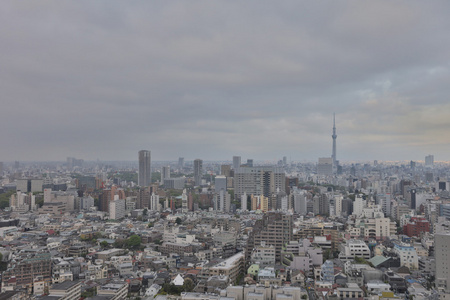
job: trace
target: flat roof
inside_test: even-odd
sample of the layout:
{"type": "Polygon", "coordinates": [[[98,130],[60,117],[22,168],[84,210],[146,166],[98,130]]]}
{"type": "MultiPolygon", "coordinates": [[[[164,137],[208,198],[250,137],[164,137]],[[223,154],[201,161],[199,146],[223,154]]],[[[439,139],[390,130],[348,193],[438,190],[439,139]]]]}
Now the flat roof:
{"type": "Polygon", "coordinates": [[[55,284],[51,286],[50,291],[53,290],[66,290],[78,284],[80,282],[77,280],[73,281],[63,281],[65,282],[55,284]]]}

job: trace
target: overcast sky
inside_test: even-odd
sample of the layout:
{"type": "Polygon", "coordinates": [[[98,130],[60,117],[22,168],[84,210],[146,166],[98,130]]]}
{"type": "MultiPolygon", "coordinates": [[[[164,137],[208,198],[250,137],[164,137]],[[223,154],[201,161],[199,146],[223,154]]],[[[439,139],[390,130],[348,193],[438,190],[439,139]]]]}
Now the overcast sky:
{"type": "Polygon", "coordinates": [[[137,160],[137,150],[150,149],[154,160],[175,160],[181,155],[187,159],[228,160],[234,155],[261,160],[277,160],[285,156],[293,160],[312,160],[331,155],[332,113],[336,112],[337,142],[337,158],[341,160],[424,160],[425,155],[434,154],[437,161],[450,159],[450,1],[145,1],[12,1],[2,1],[0,8],[0,84],[1,100],[0,161],[63,160],[68,156],[91,160],[137,160]]]}

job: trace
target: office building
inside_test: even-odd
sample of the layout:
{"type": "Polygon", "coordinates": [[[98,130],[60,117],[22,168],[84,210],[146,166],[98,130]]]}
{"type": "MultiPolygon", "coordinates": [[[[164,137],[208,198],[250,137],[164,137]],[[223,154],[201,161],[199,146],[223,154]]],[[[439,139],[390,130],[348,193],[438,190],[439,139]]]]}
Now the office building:
{"type": "Polygon", "coordinates": [[[170,166],[163,166],[161,170],[161,184],[164,184],[165,186],[165,181],[166,179],[170,179],[170,166]]]}
{"type": "Polygon", "coordinates": [[[151,183],[151,152],[147,150],[140,150],[138,154],[139,162],[138,186],[149,186],[151,183]]]}
{"type": "Polygon", "coordinates": [[[320,175],[332,175],[333,173],[333,158],[329,157],[324,157],[326,158],[319,158],[317,168],[317,174],[320,175]]]}
{"type": "Polygon", "coordinates": [[[217,193],[221,191],[222,190],[227,190],[227,178],[224,176],[216,176],[215,179],[215,192],[217,193]]]}
{"type": "Polygon", "coordinates": [[[202,182],[203,168],[203,161],[200,159],[195,159],[194,162],[194,178],[195,184],[196,186],[200,186],[202,182]]]}
{"type": "Polygon", "coordinates": [[[370,249],[364,241],[349,239],[351,240],[347,240],[345,244],[341,244],[340,246],[340,250],[339,259],[343,260],[344,261],[351,261],[355,259],[355,257],[358,257],[366,259],[370,259],[371,255],[370,249]]]}
{"type": "Polygon", "coordinates": [[[249,167],[253,167],[254,166],[253,161],[253,159],[247,159],[247,161],[246,166],[249,167]]]}
{"type": "Polygon", "coordinates": [[[164,179],[164,187],[167,189],[171,189],[182,190],[185,186],[185,177],[180,177],[178,178],[168,178],[164,179]]]}
{"type": "Polygon", "coordinates": [[[81,190],[86,191],[92,191],[96,189],[100,189],[101,185],[101,180],[93,176],[81,176],[76,179],[76,187],[81,190]]]}
{"type": "Polygon", "coordinates": [[[236,171],[241,165],[241,157],[239,156],[233,156],[233,169],[236,171]]]}
{"type": "Polygon", "coordinates": [[[178,167],[181,171],[184,167],[184,157],[179,157],[178,162],[178,167]]]}
{"type": "Polygon", "coordinates": [[[448,293],[450,293],[450,250],[449,252],[450,246],[450,233],[435,234],[434,246],[436,265],[436,287],[444,290],[448,293]]]}
{"type": "Polygon", "coordinates": [[[433,167],[434,163],[434,155],[427,155],[425,158],[425,166],[429,167],[433,167]]]}
{"type": "Polygon", "coordinates": [[[298,190],[295,190],[293,194],[292,195],[294,203],[294,211],[299,214],[302,215],[306,215],[307,213],[307,206],[306,195],[298,190]]]}
{"type": "Polygon", "coordinates": [[[43,190],[43,179],[17,179],[16,191],[20,191],[25,193],[34,192],[42,192],[43,190]]]}
{"type": "Polygon", "coordinates": [[[257,167],[240,167],[235,173],[235,194],[238,199],[245,193],[248,195],[253,195],[258,196],[262,195],[269,198],[277,191],[285,192],[285,174],[283,170],[277,167],[265,166],[259,166],[257,167]]]}

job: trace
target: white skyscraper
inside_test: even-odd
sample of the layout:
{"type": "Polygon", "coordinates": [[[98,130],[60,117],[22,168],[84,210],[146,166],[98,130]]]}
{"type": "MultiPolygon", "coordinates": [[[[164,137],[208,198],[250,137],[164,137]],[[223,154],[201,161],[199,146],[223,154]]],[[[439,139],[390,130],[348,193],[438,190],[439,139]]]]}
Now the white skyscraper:
{"type": "Polygon", "coordinates": [[[118,199],[118,196],[116,195],[114,200],[109,203],[109,211],[110,219],[117,220],[124,218],[126,213],[125,204],[125,200],[123,199],[118,199]]]}
{"type": "Polygon", "coordinates": [[[50,189],[44,189],[44,200],[45,204],[47,202],[51,202],[52,200],[52,190],[50,189]]]}
{"type": "Polygon", "coordinates": [[[188,196],[186,190],[187,189],[184,189],[181,198],[182,196],[182,213],[187,213],[188,211],[188,196]]]}
{"type": "Polygon", "coordinates": [[[334,197],[334,205],[335,215],[339,217],[342,215],[342,205],[343,197],[339,195],[338,195],[334,197]]]}
{"type": "Polygon", "coordinates": [[[159,211],[159,195],[152,193],[151,197],[150,198],[150,210],[155,211],[159,211]]]}
{"type": "Polygon", "coordinates": [[[358,194],[356,195],[355,196],[355,200],[353,206],[353,215],[360,216],[363,214],[363,209],[365,206],[365,200],[363,200],[362,195],[358,194]]]}
{"type": "Polygon", "coordinates": [[[231,197],[229,193],[225,190],[222,189],[220,192],[215,194],[214,197],[214,210],[219,211],[228,212],[230,211],[231,201],[231,197]]]}

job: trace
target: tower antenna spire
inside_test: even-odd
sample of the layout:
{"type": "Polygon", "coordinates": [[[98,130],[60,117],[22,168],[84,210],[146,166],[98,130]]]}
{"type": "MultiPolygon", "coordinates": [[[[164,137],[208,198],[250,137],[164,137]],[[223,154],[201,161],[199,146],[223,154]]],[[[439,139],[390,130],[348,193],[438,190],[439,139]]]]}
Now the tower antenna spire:
{"type": "Polygon", "coordinates": [[[337,167],[336,152],[336,138],[337,138],[335,122],[335,113],[333,113],[333,131],[332,136],[333,142],[332,151],[332,155],[333,171],[337,171],[337,167]]]}

